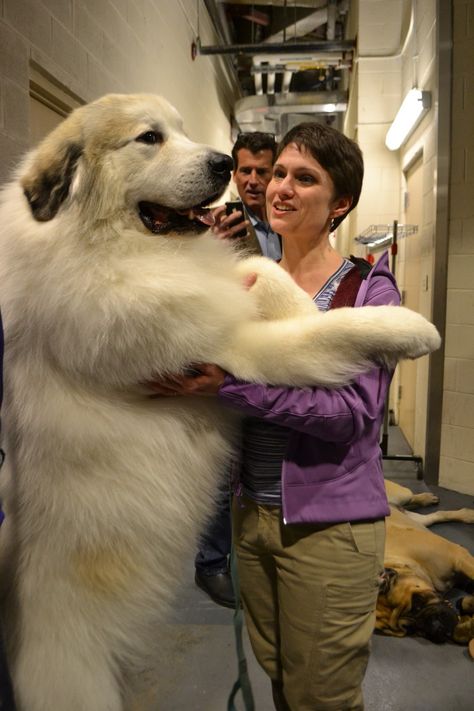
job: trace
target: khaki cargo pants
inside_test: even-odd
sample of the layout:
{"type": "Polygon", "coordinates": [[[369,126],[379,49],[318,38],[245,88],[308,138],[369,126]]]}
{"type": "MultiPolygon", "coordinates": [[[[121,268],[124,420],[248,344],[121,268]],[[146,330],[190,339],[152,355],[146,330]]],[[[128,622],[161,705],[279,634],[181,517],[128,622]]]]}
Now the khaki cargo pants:
{"type": "Polygon", "coordinates": [[[272,680],[282,682],[285,697],[292,711],[360,711],[363,707],[361,687],[368,660],[370,641],[374,626],[379,574],[382,570],[385,535],[385,521],[348,523],[332,525],[285,525],[282,520],[281,507],[259,505],[245,497],[233,499],[233,527],[241,594],[250,641],[257,660],[272,680]]]}

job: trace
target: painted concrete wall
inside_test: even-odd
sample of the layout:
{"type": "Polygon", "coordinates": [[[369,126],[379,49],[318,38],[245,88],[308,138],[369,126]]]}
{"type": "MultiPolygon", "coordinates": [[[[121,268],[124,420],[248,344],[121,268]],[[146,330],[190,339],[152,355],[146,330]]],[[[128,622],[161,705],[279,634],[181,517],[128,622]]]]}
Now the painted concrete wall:
{"type": "Polygon", "coordinates": [[[1,0],[0,9],[0,179],[4,179],[29,144],[29,82],[31,65],[39,69],[82,101],[87,102],[109,92],[149,92],[162,94],[177,107],[184,119],[186,129],[191,138],[227,151],[231,148],[230,126],[229,122],[235,96],[223,59],[198,56],[194,62],[191,57],[191,43],[200,31],[202,44],[216,44],[216,39],[209,18],[201,2],[199,17],[195,0],[41,0],[1,0]]]}
{"type": "MultiPolygon", "coordinates": [[[[381,0],[360,0],[351,7],[358,15],[353,27],[360,27],[357,63],[351,77],[351,103],[346,118],[346,132],[357,139],[364,153],[366,174],[360,205],[346,227],[341,228],[339,238],[344,250],[364,254],[365,250],[350,241],[371,224],[390,223],[394,218],[403,224],[406,213],[406,178],[412,165],[420,160],[422,173],[421,222],[419,234],[400,243],[397,261],[397,276],[400,286],[422,314],[431,317],[433,274],[433,247],[435,235],[438,107],[443,98],[438,96],[436,31],[437,11],[435,0],[412,0],[414,25],[409,33],[406,18],[400,23],[400,13],[407,12],[407,2],[381,0]],[[432,92],[433,106],[405,145],[396,152],[389,152],[384,145],[385,135],[405,94],[415,86],[432,92]],[[383,42],[378,49],[370,39],[378,36],[378,25],[387,12],[394,12],[390,25],[398,21],[400,25],[400,41],[398,49],[393,43],[391,55],[382,57],[383,42]]],[[[474,187],[474,61],[474,0],[454,0],[454,55],[453,78],[450,235],[447,304],[446,362],[443,402],[443,417],[440,468],[440,484],[467,493],[474,493],[474,187]]],[[[412,444],[415,453],[425,457],[426,405],[428,377],[428,357],[417,361],[415,383],[415,430],[412,444]]],[[[394,385],[396,391],[401,380],[398,373],[394,385]]],[[[385,38],[387,48],[391,42],[385,38]]]]}
{"type": "Polygon", "coordinates": [[[452,142],[450,191],[449,249],[447,304],[446,352],[442,425],[440,482],[443,486],[474,495],[474,0],[453,0],[453,41],[452,142]]]}
{"type": "MultiPolygon", "coordinates": [[[[235,96],[224,60],[202,56],[191,60],[191,44],[199,32],[203,45],[217,42],[209,19],[200,2],[200,18],[193,0],[0,0],[0,180],[6,176],[30,142],[29,84],[32,65],[83,102],[109,92],[149,91],[165,95],[182,113],[189,136],[229,151],[231,144],[229,120],[235,96]]],[[[408,259],[419,263],[418,292],[419,311],[430,317],[434,225],[437,122],[436,49],[436,0],[352,0],[353,27],[359,34],[359,55],[351,76],[351,100],[346,121],[346,132],[358,140],[365,155],[366,177],[359,207],[338,231],[338,243],[343,252],[363,253],[352,238],[371,224],[389,223],[396,218],[403,223],[405,183],[404,172],[417,157],[422,161],[423,178],[422,225],[415,251],[408,259]],[[385,134],[405,94],[414,84],[433,92],[433,107],[405,146],[397,152],[389,152],[384,145],[385,134]],[[406,4],[415,8],[415,27],[407,41],[406,4]],[[399,28],[399,38],[384,34],[396,23],[399,28]],[[374,48],[373,37],[381,41],[374,48]]],[[[453,0],[454,26],[451,181],[446,350],[440,473],[440,484],[474,495],[474,27],[474,0],[453,0]]],[[[423,456],[426,400],[427,359],[417,365],[415,452],[423,456]]],[[[399,262],[401,281],[405,278],[407,259],[402,245],[399,262]]]]}
{"type": "MultiPolygon", "coordinates": [[[[415,308],[430,319],[433,281],[433,260],[432,249],[435,226],[435,198],[434,189],[436,168],[437,112],[436,0],[415,0],[413,4],[413,29],[408,35],[401,56],[401,102],[411,88],[415,87],[432,92],[433,106],[404,146],[398,151],[399,169],[400,208],[399,217],[401,223],[406,223],[406,174],[415,160],[420,161],[422,174],[422,190],[420,210],[421,217],[418,233],[401,240],[398,261],[397,277],[406,296],[406,304],[415,308]]],[[[411,382],[416,391],[413,405],[414,431],[410,433],[409,439],[415,453],[425,457],[428,376],[429,358],[425,357],[416,362],[414,377],[403,382],[403,365],[401,369],[400,385],[406,388],[411,382]]]]}
{"type": "MultiPolygon", "coordinates": [[[[351,252],[351,239],[371,224],[398,219],[402,225],[407,213],[406,179],[413,165],[421,162],[422,184],[420,231],[417,236],[400,242],[397,271],[400,286],[422,314],[431,317],[433,278],[433,246],[436,233],[436,211],[437,131],[439,107],[444,98],[438,94],[436,33],[437,9],[435,0],[412,0],[414,26],[408,33],[406,19],[400,23],[400,46],[387,57],[376,56],[383,50],[383,42],[377,50],[370,38],[378,35],[381,18],[388,12],[394,13],[387,27],[400,20],[400,13],[407,11],[407,3],[402,0],[359,0],[351,8],[358,13],[354,27],[359,26],[359,56],[351,80],[351,103],[346,119],[346,132],[358,140],[364,152],[366,167],[366,178],[360,205],[351,221],[341,231],[341,241],[351,252]],[[432,95],[432,108],[405,145],[395,152],[389,152],[384,145],[385,134],[404,96],[414,86],[430,91],[432,95]]],[[[439,467],[440,485],[474,495],[474,131],[474,0],[453,0],[453,20],[452,125],[449,192],[450,200],[448,281],[446,299],[447,317],[441,447],[439,467]]],[[[425,457],[426,399],[428,379],[428,358],[423,358],[416,364],[413,450],[425,457]]],[[[364,250],[354,245],[352,251],[363,255],[364,250]]],[[[395,390],[402,381],[397,372],[395,390]]]]}

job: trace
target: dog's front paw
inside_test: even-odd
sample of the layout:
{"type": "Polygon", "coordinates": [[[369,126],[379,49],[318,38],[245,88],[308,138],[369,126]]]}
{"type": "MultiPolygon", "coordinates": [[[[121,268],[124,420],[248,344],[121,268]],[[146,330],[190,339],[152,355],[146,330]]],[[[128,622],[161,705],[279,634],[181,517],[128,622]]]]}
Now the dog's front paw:
{"type": "Polygon", "coordinates": [[[470,523],[470,524],[474,523],[474,509],[468,508],[461,508],[458,512],[460,517],[458,519],[464,523],[470,523]]]}
{"type": "Polygon", "coordinates": [[[434,494],[430,492],[420,492],[422,493],[416,494],[412,497],[412,501],[410,503],[416,504],[417,506],[426,507],[432,505],[437,505],[440,501],[439,497],[434,494]]]}
{"type": "Polygon", "coordinates": [[[263,257],[252,257],[239,261],[237,265],[237,272],[242,282],[256,302],[259,314],[263,320],[278,320],[307,315],[314,315],[317,311],[315,305],[307,293],[298,287],[292,278],[280,267],[271,260],[263,257]]]}
{"type": "Polygon", "coordinates": [[[439,333],[435,326],[420,314],[404,307],[403,312],[404,326],[409,328],[413,337],[407,350],[407,357],[411,359],[415,359],[437,350],[441,344],[441,338],[439,333]]]}
{"type": "Polygon", "coordinates": [[[474,615],[474,595],[466,595],[460,599],[458,604],[461,614],[467,614],[474,615]]]}

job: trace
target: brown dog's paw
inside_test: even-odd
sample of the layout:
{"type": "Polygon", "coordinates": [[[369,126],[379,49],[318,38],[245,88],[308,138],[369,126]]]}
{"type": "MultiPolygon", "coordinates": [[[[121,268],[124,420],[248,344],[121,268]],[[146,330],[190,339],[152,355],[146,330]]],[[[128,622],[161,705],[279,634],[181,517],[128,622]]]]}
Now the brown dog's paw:
{"type": "Polygon", "coordinates": [[[421,507],[427,507],[427,506],[439,504],[440,500],[438,496],[430,492],[423,492],[418,494],[414,494],[410,502],[409,501],[410,506],[421,507]]]}
{"type": "Polygon", "coordinates": [[[466,615],[474,615],[474,595],[465,595],[458,603],[459,607],[458,608],[461,614],[466,615]]]}
{"type": "Polygon", "coordinates": [[[454,641],[460,644],[468,644],[471,652],[471,643],[474,638],[474,616],[468,615],[462,615],[454,631],[453,636],[454,641]]]}

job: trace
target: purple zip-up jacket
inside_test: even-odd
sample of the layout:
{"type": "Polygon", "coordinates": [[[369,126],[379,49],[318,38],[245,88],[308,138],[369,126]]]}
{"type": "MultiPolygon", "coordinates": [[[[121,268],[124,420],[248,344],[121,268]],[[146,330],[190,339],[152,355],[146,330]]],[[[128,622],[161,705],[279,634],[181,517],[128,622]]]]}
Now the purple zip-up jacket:
{"type": "MultiPolygon", "coordinates": [[[[228,374],[219,391],[220,400],[245,415],[257,417],[288,427],[291,431],[282,470],[282,502],[284,523],[322,523],[379,519],[389,514],[384,485],[381,452],[379,442],[385,401],[392,374],[382,368],[376,368],[356,378],[353,384],[335,390],[319,387],[297,388],[262,385],[242,382],[228,374]]],[[[387,252],[377,262],[359,288],[354,306],[400,304],[400,295],[388,265],[387,252]]]]}

